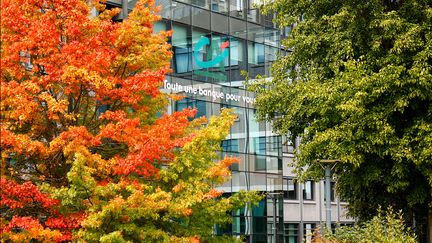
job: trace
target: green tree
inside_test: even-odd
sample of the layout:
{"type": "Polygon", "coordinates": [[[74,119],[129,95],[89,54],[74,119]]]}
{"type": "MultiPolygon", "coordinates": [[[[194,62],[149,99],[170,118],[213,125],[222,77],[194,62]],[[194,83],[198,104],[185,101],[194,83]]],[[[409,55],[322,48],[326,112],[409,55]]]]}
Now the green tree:
{"type": "Polygon", "coordinates": [[[303,139],[296,158],[296,166],[309,168],[299,177],[322,177],[322,168],[315,161],[319,159],[336,159],[343,161],[335,166],[339,195],[350,203],[350,212],[361,219],[370,219],[378,205],[392,205],[397,209],[403,209],[406,216],[411,219],[415,216],[418,222],[425,222],[428,214],[430,231],[432,224],[432,35],[432,0],[339,1],[317,0],[274,0],[264,4],[264,11],[277,13],[276,22],[282,27],[291,27],[292,31],[282,43],[289,54],[279,57],[272,69],[274,79],[257,81],[250,88],[257,93],[258,117],[263,120],[273,121],[275,131],[303,139]]]}

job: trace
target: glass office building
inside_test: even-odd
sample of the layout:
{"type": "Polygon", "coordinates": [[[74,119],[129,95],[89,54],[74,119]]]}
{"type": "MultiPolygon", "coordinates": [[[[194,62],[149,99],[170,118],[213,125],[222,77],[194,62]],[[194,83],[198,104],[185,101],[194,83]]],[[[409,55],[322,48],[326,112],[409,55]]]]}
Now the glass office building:
{"type": "MultiPolygon", "coordinates": [[[[185,95],[185,99],[172,104],[171,110],[180,110],[190,106],[198,109],[198,116],[218,115],[222,107],[234,108],[238,116],[228,138],[222,143],[222,156],[228,155],[240,158],[240,163],[232,167],[232,179],[220,188],[228,194],[241,190],[280,191],[282,182],[282,160],[281,139],[271,133],[270,124],[256,121],[253,105],[254,95],[244,90],[244,78],[241,74],[241,70],[247,70],[252,78],[258,74],[269,75],[268,71],[278,52],[280,33],[273,25],[271,17],[259,15],[258,11],[252,7],[252,2],[240,0],[234,1],[217,0],[209,1],[194,0],[184,1],[163,0],[156,2],[163,6],[162,16],[163,20],[155,24],[155,31],[173,29],[171,44],[173,49],[172,74],[167,79],[165,89],[185,95]]],[[[273,199],[268,198],[252,209],[250,206],[233,212],[233,223],[225,228],[216,227],[216,233],[221,234],[243,235],[251,242],[271,242],[274,234],[273,219],[273,199]]],[[[283,224],[279,224],[278,234],[283,238],[283,224]]],[[[275,209],[280,211],[277,215],[282,216],[282,206],[275,209]]],[[[282,203],[279,198],[275,203],[282,203]]],[[[276,222],[283,222],[282,217],[276,222]]]]}
{"type": "MultiPolygon", "coordinates": [[[[259,74],[268,76],[269,67],[276,58],[279,48],[280,31],[274,27],[271,16],[262,16],[253,6],[253,2],[240,0],[231,1],[225,0],[190,0],[178,1],[162,0],[156,2],[163,7],[162,14],[163,20],[155,24],[155,31],[173,29],[171,41],[173,56],[172,65],[173,73],[168,77],[164,88],[169,91],[184,94],[186,98],[171,105],[171,110],[180,110],[190,106],[198,109],[197,117],[218,115],[222,107],[234,108],[238,116],[228,138],[222,143],[222,156],[228,155],[240,158],[240,163],[232,167],[232,179],[220,188],[227,194],[243,190],[254,190],[272,192],[281,190],[282,180],[282,158],[281,139],[271,133],[270,124],[255,120],[255,111],[253,105],[254,95],[244,90],[244,78],[241,74],[241,70],[246,70],[252,78],[259,74]]],[[[271,242],[274,234],[273,219],[273,199],[269,198],[253,208],[249,206],[233,212],[233,223],[223,228],[216,227],[216,234],[244,235],[249,242],[271,242]]],[[[282,243],[283,234],[283,224],[279,224],[278,234],[282,243]]],[[[276,208],[279,217],[283,216],[282,206],[276,208]]],[[[282,203],[281,196],[275,203],[282,203]]],[[[282,217],[275,222],[283,222],[282,217]]]]}
{"type": "MultiPolygon", "coordinates": [[[[272,133],[271,124],[257,121],[255,117],[254,94],[245,90],[243,70],[247,71],[250,78],[260,75],[271,76],[270,67],[280,51],[280,39],[283,33],[275,27],[272,21],[272,15],[268,16],[261,15],[253,0],[157,0],[156,4],[162,6],[162,20],[154,24],[154,31],[173,30],[173,34],[169,41],[172,46],[173,56],[171,67],[173,71],[166,79],[164,86],[165,92],[176,93],[186,96],[181,100],[170,104],[169,111],[181,110],[187,107],[197,108],[197,117],[217,115],[223,107],[234,108],[238,117],[227,138],[222,144],[221,156],[229,155],[240,158],[240,163],[232,166],[232,179],[220,187],[227,195],[243,190],[257,190],[267,193],[267,198],[254,207],[248,206],[232,213],[233,219],[232,224],[223,228],[215,226],[215,233],[246,237],[246,242],[274,242],[276,234],[278,242],[302,242],[302,239],[310,240],[310,232],[323,221],[324,210],[322,198],[319,193],[324,190],[321,182],[308,182],[300,184],[292,180],[293,175],[287,165],[292,159],[293,146],[283,143],[282,138],[272,133]]],[[[127,14],[126,7],[131,11],[136,1],[117,0],[106,2],[111,7],[124,7],[119,19],[127,14]]],[[[339,202],[336,209],[337,216],[333,222],[340,220],[339,202]]]]}

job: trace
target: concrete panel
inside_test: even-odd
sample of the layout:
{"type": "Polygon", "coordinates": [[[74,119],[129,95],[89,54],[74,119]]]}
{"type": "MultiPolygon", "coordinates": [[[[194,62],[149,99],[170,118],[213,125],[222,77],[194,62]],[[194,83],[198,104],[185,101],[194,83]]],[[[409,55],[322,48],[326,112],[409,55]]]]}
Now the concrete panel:
{"type": "Polygon", "coordinates": [[[300,221],[301,217],[300,216],[300,205],[297,203],[284,203],[284,221],[287,222],[296,222],[300,221]]]}

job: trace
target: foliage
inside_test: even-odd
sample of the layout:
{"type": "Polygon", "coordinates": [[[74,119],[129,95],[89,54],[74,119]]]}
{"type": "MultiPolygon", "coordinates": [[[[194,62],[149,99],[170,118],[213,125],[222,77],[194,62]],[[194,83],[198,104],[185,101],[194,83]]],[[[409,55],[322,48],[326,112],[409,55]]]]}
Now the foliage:
{"type": "Polygon", "coordinates": [[[420,223],[432,206],[432,34],[432,2],[427,0],[391,1],[308,1],[274,0],[267,3],[263,10],[276,12],[276,22],[281,26],[287,26],[293,28],[288,38],[282,42],[289,55],[279,57],[272,70],[273,80],[262,80],[251,86],[251,90],[256,92],[259,118],[273,122],[275,130],[281,134],[289,134],[293,138],[300,136],[302,140],[296,162],[297,170],[302,178],[312,177],[321,178],[323,171],[316,159],[336,159],[342,161],[334,166],[341,197],[348,201],[351,213],[363,219],[369,219],[379,204],[391,205],[404,210],[406,216],[412,219],[414,212],[420,223]],[[302,173],[300,169],[306,166],[307,170],[302,173]]]}
{"type": "Polygon", "coordinates": [[[74,0],[2,0],[1,5],[1,96],[0,100],[1,118],[1,138],[0,223],[2,239],[16,241],[62,241],[111,242],[233,240],[225,237],[219,238],[212,235],[214,224],[229,223],[230,217],[226,212],[260,199],[259,194],[242,192],[224,199],[217,199],[222,192],[214,188],[225,181],[230,174],[228,167],[237,160],[230,157],[217,161],[220,141],[225,138],[236,117],[228,110],[222,110],[220,118],[213,118],[208,122],[202,118],[191,121],[197,111],[188,109],[166,115],[167,96],[159,92],[162,82],[169,71],[170,47],[166,42],[169,32],[153,33],[152,23],[160,18],[153,0],[140,0],[126,20],[120,23],[110,20],[119,13],[118,9],[107,9],[98,1],[74,0]]]}
{"type": "Polygon", "coordinates": [[[415,236],[410,229],[405,227],[401,212],[395,213],[390,207],[387,212],[379,211],[378,215],[374,216],[371,220],[363,223],[354,227],[344,226],[336,229],[335,233],[328,233],[316,240],[316,242],[353,243],[398,243],[400,242],[413,243],[417,242],[415,236]]]}

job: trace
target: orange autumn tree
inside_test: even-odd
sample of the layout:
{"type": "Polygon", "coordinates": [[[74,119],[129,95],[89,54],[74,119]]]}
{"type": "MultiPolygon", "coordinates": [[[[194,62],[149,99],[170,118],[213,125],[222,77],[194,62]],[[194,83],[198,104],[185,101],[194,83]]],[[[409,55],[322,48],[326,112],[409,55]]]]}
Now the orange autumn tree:
{"type": "Polygon", "coordinates": [[[230,217],[227,212],[261,198],[255,193],[242,192],[227,198],[218,198],[223,193],[214,188],[225,181],[230,173],[228,166],[237,161],[230,157],[217,162],[220,141],[226,137],[235,116],[228,110],[221,111],[221,117],[213,118],[208,122],[203,119],[189,120],[195,116],[195,111],[188,109],[166,115],[167,96],[160,92],[161,83],[169,71],[170,47],[166,42],[169,32],[153,33],[152,23],[159,19],[157,8],[152,0],[139,1],[127,20],[118,24],[111,20],[120,10],[107,10],[98,1],[74,0],[1,0],[1,85],[0,89],[1,129],[0,232],[2,240],[59,242],[76,240],[89,242],[218,241],[235,240],[213,235],[214,224],[229,223],[230,217]]]}

